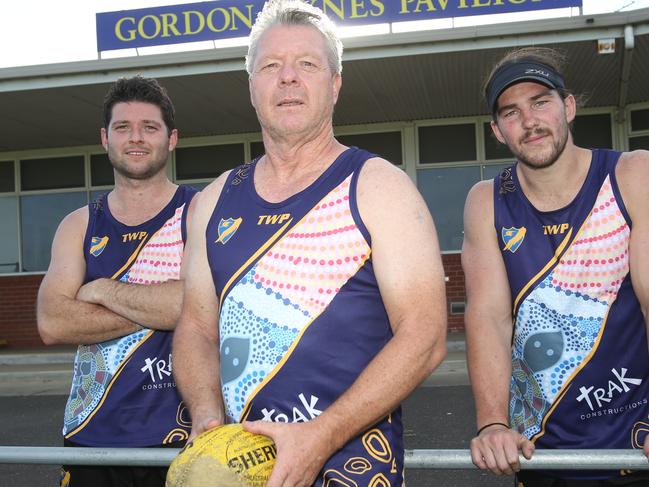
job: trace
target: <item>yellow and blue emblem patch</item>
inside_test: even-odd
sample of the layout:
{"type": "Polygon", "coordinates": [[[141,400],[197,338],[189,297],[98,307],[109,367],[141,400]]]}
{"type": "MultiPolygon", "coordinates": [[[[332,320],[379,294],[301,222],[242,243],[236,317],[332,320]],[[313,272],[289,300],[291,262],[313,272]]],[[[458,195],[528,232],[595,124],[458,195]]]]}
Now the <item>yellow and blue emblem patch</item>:
{"type": "Polygon", "coordinates": [[[219,243],[226,244],[230,238],[234,235],[241,224],[243,220],[241,217],[235,219],[231,218],[225,219],[221,219],[218,225],[218,238],[214,243],[219,243]]]}
{"type": "Polygon", "coordinates": [[[503,242],[505,246],[502,251],[508,250],[514,253],[516,252],[522,243],[526,235],[526,227],[515,228],[517,227],[505,228],[503,227],[501,230],[501,234],[503,242]]]}
{"type": "Polygon", "coordinates": [[[89,250],[90,254],[94,256],[94,257],[98,257],[103,251],[106,247],[109,240],[108,235],[103,237],[92,237],[91,241],[91,245],[89,250]]]}

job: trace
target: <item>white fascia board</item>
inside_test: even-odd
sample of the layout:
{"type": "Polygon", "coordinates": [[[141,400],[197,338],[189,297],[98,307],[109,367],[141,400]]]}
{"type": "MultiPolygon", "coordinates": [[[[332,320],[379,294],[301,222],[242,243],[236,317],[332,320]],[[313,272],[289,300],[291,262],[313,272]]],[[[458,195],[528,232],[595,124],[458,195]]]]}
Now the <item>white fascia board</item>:
{"type": "Polygon", "coordinates": [[[8,92],[108,83],[112,83],[118,76],[132,76],[138,74],[149,77],[160,78],[221,72],[244,71],[244,59],[248,48],[239,46],[232,48],[171,53],[100,60],[63,63],[0,69],[0,92],[8,92]]]}

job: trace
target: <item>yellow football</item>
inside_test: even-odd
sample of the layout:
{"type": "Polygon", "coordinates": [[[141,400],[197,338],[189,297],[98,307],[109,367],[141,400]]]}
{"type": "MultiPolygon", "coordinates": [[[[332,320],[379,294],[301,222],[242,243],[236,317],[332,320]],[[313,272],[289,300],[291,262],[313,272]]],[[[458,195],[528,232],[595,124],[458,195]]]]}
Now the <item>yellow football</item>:
{"type": "Polygon", "coordinates": [[[203,433],[188,443],[170,465],[166,480],[166,487],[205,487],[209,486],[228,487],[264,487],[272,471],[276,455],[276,447],[269,437],[244,431],[241,424],[229,424],[215,428],[203,433]]]}

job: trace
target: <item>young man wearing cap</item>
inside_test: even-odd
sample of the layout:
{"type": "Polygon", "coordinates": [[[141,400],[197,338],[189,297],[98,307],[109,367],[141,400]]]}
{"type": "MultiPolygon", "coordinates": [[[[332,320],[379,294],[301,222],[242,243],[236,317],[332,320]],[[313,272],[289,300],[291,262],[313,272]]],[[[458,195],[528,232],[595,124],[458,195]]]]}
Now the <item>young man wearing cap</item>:
{"type": "Polygon", "coordinates": [[[576,100],[565,88],[558,53],[550,49],[525,48],[506,55],[493,69],[484,90],[493,118],[491,124],[495,137],[515,155],[517,162],[492,181],[479,182],[470,192],[465,207],[465,236],[462,259],[466,276],[468,305],[466,315],[469,368],[476,405],[478,433],[471,443],[472,462],[499,475],[517,473],[517,486],[534,487],[649,485],[649,472],[595,471],[520,471],[519,450],[530,459],[535,449],[643,449],[649,457],[649,350],[647,342],[647,312],[649,298],[649,153],[643,150],[626,153],[581,148],[574,145],[570,130],[576,111],[576,100]]]}

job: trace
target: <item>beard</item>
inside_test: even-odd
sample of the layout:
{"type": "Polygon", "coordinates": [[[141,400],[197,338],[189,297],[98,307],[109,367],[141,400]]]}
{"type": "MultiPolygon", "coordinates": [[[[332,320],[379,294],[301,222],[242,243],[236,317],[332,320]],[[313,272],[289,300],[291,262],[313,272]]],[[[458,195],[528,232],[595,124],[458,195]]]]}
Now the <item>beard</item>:
{"type": "Polygon", "coordinates": [[[137,180],[146,180],[151,178],[156,175],[165,168],[169,153],[166,151],[162,151],[158,158],[136,164],[129,164],[120,154],[116,154],[109,146],[108,151],[109,160],[115,171],[123,177],[128,179],[137,180]]]}
{"type": "Polygon", "coordinates": [[[528,131],[520,140],[518,146],[509,148],[518,161],[527,167],[533,170],[539,170],[547,168],[553,165],[559,158],[562,154],[568,141],[569,129],[567,123],[563,123],[557,133],[557,135],[554,139],[550,149],[544,153],[535,153],[532,151],[526,151],[518,148],[523,146],[523,141],[529,137],[541,135],[552,136],[552,132],[547,129],[536,129],[528,131]]]}

